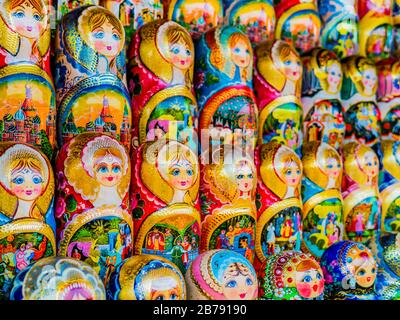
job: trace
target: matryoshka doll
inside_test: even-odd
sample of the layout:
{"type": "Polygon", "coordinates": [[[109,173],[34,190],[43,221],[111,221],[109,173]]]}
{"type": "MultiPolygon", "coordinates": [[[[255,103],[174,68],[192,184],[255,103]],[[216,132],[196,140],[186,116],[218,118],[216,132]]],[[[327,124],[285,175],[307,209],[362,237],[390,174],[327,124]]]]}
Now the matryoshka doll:
{"type": "Polygon", "coordinates": [[[377,295],[380,300],[400,300],[400,268],[399,264],[400,256],[400,232],[393,234],[383,233],[379,239],[373,239],[368,245],[374,255],[378,265],[377,278],[375,287],[377,295]]]}
{"type": "Polygon", "coordinates": [[[300,99],[301,95],[302,74],[303,69],[300,57],[294,48],[285,42],[280,40],[263,42],[255,47],[255,61],[254,84],[255,94],[257,98],[257,104],[260,110],[259,117],[258,144],[266,143],[271,141],[275,141],[286,145],[293,149],[298,148],[302,142],[302,130],[303,112],[300,99]]]}
{"type": "Polygon", "coordinates": [[[321,32],[321,46],[334,52],[341,59],[345,58],[349,56],[359,54],[359,49],[358,42],[359,38],[358,21],[359,23],[357,8],[357,0],[318,0],[319,13],[323,24],[321,32]]]}
{"type": "Polygon", "coordinates": [[[309,251],[318,259],[321,257],[324,250],[334,243],[342,240],[344,231],[343,226],[343,209],[341,191],[341,187],[343,167],[341,156],[335,149],[326,143],[316,142],[309,142],[302,145],[303,178],[302,184],[303,218],[303,239],[305,246],[305,251],[309,251]]]}
{"type": "Polygon", "coordinates": [[[247,35],[237,28],[232,26],[226,26],[219,28],[214,28],[205,33],[196,44],[195,87],[200,112],[199,129],[203,133],[209,130],[212,141],[222,131],[240,145],[244,144],[255,145],[255,137],[257,130],[257,118],[258,112],[252,88],[253,52],[251,44],[247,35]]]}
{"type": "Polygon", "coordinates": [[[341,241],[334,244],[327,249],[321,257],[320,264],[323,271],[325,281],[324,298],[331,300],[375,300],[377,297],[375,291],[375,282],[377,274],[377,265],[370,249],[363,244],[351,241],[341,241]]]}
{"type": "Polygon", "coordinates": [[[271,142],[258,147],[256,150],[255,164],[258,169],[257,202],[257,207],[258,211],[257,215],[256,238],[255,243],[256,259],[254,264],[256,268],[270,256],[285,251],[294,250],[299,251],[301,247],[302,237],[302,223],[301,180],[303,170],[301,160],[293,150],[277,142],[271,142]]]}
{"type": "Polygon", "coordinates": [[[132,95],[132,102],[134,118],[132,145],[137,148],[145,142],[166,138],[177,140],[191,146],[194,150],[197,145],[195,130],[197,126],[197,104],[194,96],[193,89],[194,45],[189,33],[181,26],[173,21],[160,20],[148,23],[138,30],[131,43],[129,56],[130,74],[130,91],[132,95]]]}
{"type": "Polygon", "coordinates": [[[225,24],[233,25],[243,30],[249,37],[250,40],[254,45],[265,40],[274,40],[276,19],[272,0],[224,0],[225,14],[225,24]]]}
{"type": "Polygon", "coordinates": [[[258,271],[259,287],[259,296],[260,300],[323,300],[324,284],[324,280],[323,273],[319,264],[311,255],[303,253],[299,251],[288,251],[275,254],[267,258],[258,271]]]}
{"type": "Polygon", "coordinates": [[[340,94],[343,78],[343,74],[340,61],[332,51],[320,48],[315,48],[307,54],[302,57],[303,67],[302,103],[305,116],[304,121],[304,142],[311,141],[320,141],[330,145],[339,151],[342,149],[345,131],[344,114],[343,107],[340,101],[340,94]]]}
{"type": "Polygon", "coordinates": [[[197,38],[210,29],[214,27],[222,25],[224,15],[223,0],[161,0],[164,8],[164,17],[170,20],[177,22],[188,30],[193,38],[197,38]]]}
{"type": "Polygon", "coordinates": [[[115,137],[129,149],[130,143],[131,111],[129,93],[126,86],[126,74],[124,44],[125,44],[124,29],[117,17],[105,8],[98,6],[84,6],[75,9],[65,15],[58,26],[55,43],[55,84],[57,92],[58,120],[57,134],[60,147],[79,133],[85,132],[108,133],[115,137]]]}
{"type": "Polygon", "coordinates": [[[200,219],[198,195],[199,185],[199,167],[197,154],[187,146],[174,140],[161,139],[156,141],[144,143],[133,156],[132,185],[130,195],[133,210],[132,212],[135,224],[135,239],[134,254],[152,254],[161,256],[171,261],[185,274],[190,262],[198,255],[200,240],[200,219]]]}
{"type": "Polygon", "coordinates": [[[129,156],[123,145],[110,135],[95,133],[81,133],[63,146],[58,155],[55,168],[58,179],[56,210],[58,250],[58,255],[70,257],[86,262],[96,271],[105,284],[116,264],[133,254],[133,224],[129,204],[129,189],[131,172],[129,156]]]}
{"type": "Polygon", "coordinates": [[[346,126],[345,135],[345,143],[350,142],[358,142],[374,149],[380,158],[381,153],[380,146],[380,130],[381,114],[376,102],[376,95],[378,84],[378,79],[375,64],[370,60],[361,56],[352,56],[342,61],[342,65],[344,76],[341,92],[341,100],[343,104],[345,113],[344,116],[346,126]]]}
{"type": "Polygon", "coordinates": [[[379,187],[382,204],[382,208],[381,227],[382,231],[393,233],[400,233],[400,196],[399,192],[400,184],[400,141],[383,141],[382,147],[383,151],[383,157],[382,162],[383,166],[379,176],[379,187]]]}
{"type": "Polygon", "coordinates": [[[13,278],[27,267],[40,259],[56,255],[55,225],[53,208],[55,187],[53,173],[50,162],[44,154],[37,149],[29,145],[21,143],[3,142],[0,145],[0,165],[1,169],[0,184],[0,300],[8,299],[12,288],[13,278]]]}
{"type": "Polygon", "coordinates": [[[387,58],[390,56],[392,48],[393,34],[393,17],[392,19],[393,0],[359,0],[358,3],[359,27],[359,54],[376,61],[387,58]]]}
{"type": "Polygon", "coordinates": [[[344,226],[345,232],[344,239],[361,242],[364,243],[372,237],[375,233],[379,233],[380,228],[381,210],[381,202],[378,189],[379,161],[375,152],[370,148],[362,144],[353,142],[345,145],[343,150],[344,162],[344,174],[342,186],[344,226]]]}
{"type": "Polygon", "coordinates": [[[318,13],[317,2],[316,0],[274,0],[274,4],[277,21],[275,32],[276,39],[284,40],[293,46],[301,54],[302,54],[320,45],[320,39],[321,21],[318,13]]]}
{"type": "Polygon", "coordinates": [[[112,273],[110,279],[106,285],[107,299],[110,300],[186,300],[186,287],[184,277],[178,267],[165,258],[159,256],[147,255],[136,255],[121,262],[112,273]]]}
{"type": "Polygon", "coordinates": [[[48,7],[48,0],[3,0],[0,4],[0,94],[3,98],[0,113],[0,141],[11,141],[27,143],[39,148],[51,160],[56,140],[56,107],[55,92],[50,67],[50,25],[48,7]]]}
{"type": "Polygon", "coordinates": [[[400,52],[400,0],[393,0],[393,34],[392,55],[394,56],[399,56],[400,52]]]}
{"type": "Polygon", "coordinates": [[[109,10],[117,17],[118,17],[125,30],[125,43],[129,44],[136,30],[145,24],[155,20],[163,18],[163,6],[161,0],[143,0],[139,1],[121,0],[99,0],[99,4],[109,10]]]}
{"type": "Polygon", "coordinates": [[[76,259],[64,257],[50,257],[41,260],[30,266],[18,275],[14,281],[11,293],[11,300],[106,300],[106,293],[103,283],[96,272],[87,264],[76,259]]]}
{"type": "Polygon", "coordinates": [[[400,140],[400,59],[396,58],[390,58],[379,62],[377,65],[378,77],[378,89],[377,94],[378,104],[381,114],[382,121],[381,124],[381,139],[386,140],[391,139],[396,140],[400,140]]]}
{"type": "Polygon", "coordinates": [[[221,249],[219,250],[211,250],[203,253],[196,258],[191,264],[185,277],[188,293],[188,300],[257,300],[258,283],[256,273],[252,265],[246,258],[239,254],[229,250],[221,249]]]}
{"type": "Polygon", "coordinates": [[[206,251],[216,249],[228,249],[241,254],[253,263],[254,255],[254,248],[256,217],[255,195],[257,182],[257,173],[252,154],[247,153],[242,149],[231,145],[225,144],[211,151],[207,150],[202,154],[204,158],[206,154],[211,157],[210,161],[203,162],[201,168],[201,181],[200,185],[201,203],[201,207],[203,216],[201,244],[201,250],[206,251]]]}

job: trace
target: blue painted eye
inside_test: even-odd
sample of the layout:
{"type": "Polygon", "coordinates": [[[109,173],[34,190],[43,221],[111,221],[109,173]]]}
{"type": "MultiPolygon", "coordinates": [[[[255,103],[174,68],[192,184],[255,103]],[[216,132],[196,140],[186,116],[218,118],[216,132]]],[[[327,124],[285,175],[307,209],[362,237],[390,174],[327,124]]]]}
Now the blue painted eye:
{"type": "Polygon", "coordinates": [[[175,294],[171,294],[170,299],[171,300],[176,300],[177,299],[177,295],[175,294]]]}
{"type": "Polygon", "coordinates": [[[114,33],[113,32],[112,38],[115,40],[119,41],[120,40],[120,36],[118,34],[114,33]]]}
{"type": "Polygon", "coordinates": [[[249,278],[246,279],[246,283],[249,287],[250,286],[253,284],[253,281],[249,278]]]}
{"type": "Polygon", "coordinates": [[[24,178],[19,176],[19,177],[14,178],[12,181],[14,184],[19,184],[17,185],[24,183],[25,179],[24,178]]]}
{"type": "Polygon", "coordinates": [[[374,268],[372,268],[371,272],[374,273],[376,272],[376,269],[374,268]]]}
{"type": "Polygon", "coordinates": [[[296,172],[299,176],[301,172],[300,171],[300,170],[297,170],[296,172]]]}
{"type": "Polygon", "coordinates": [[[174,176],[178,176],[180,174],[180,170],[179,169],[175,169],[172,171],[172,175],[174,176]]]}
{"type": "Polygon", "coordinates": [[[226,285],[226,287],[231,288],[235,288],[237,286],[237,282],[234,280],[229,281],[226,285]]]}
{"type": "Polygon", "coordinates": [[[34,176],[32,180],[34,184],[39,184],[43,182],[43,179],[39,176],[34,176]]]}
{"type": "Polygon", "coordinates": [[[100,31],[101,32],[98,32],[94,34],[94,38],[99,39],[103,39],[104,37],[104,32],[100,31]]]}
{"type": "Polygon", "coordinates": [[[121,172],[121,167],[119,166],[115,166],[112,168],[112,172],[114,173],[118,173],[121,172]]]}
{"type": "Polygon", "coordinates": [[[244,175],[243,174],[239,174],[238,176],[237,174],[237,179],[243,179],[244,177],[244,175]]]}
{"type": "Polygon", "coordinates": [[[234,53],[239,54],[241,50],[238,48],[234,48],[234,53]]]}
{"type": "Polygon", "coordinates": [[[292,64],[293,63],[289,60],[285,61],[284,60],[284,65],[288,66],[292,64]]]}
{"type": "Polygon", "coordinates": [[[308,283],[312,281],[312,280],[311,276],[308,275],[303,278],[303,282],[304,282],[308,283]]]}
{"type": "Polygon", "coordinates": [[[165,297],[162,295],[161,295],[157,297],[156,300],[165,300],[165,297]]]}
{"type": "Polygon", "coordinates": [[[107,173],[109,171],[107,167],[106,166],[103,166],[99,167],[97,171],[100,173],[107,173]]]}
{"type": "Polygon", "coordinates": [[[191,51],[187,49],[186,52],[187,56],[191,56],[191,51]]]}
{"type": "Polygon", "coordinates": [[[194,175],[193,174],[193,170],[192,169],[188,169],[187,171],[187,175],[190,176],[194,175]]]}
{"type": "Polygon", "coordinates": [[[321,280],[322,279],[322,275],[319,273],[317,273],[317,276],[316,276],[318,280],[321,280]]]}
{"type": "Polygon", "coordinates": [[[367,166],[371,167],[373,165],[371,164],[373,163],[369,162],[368,161],[367,166]]]}
{"type": "Polygon", "coordinates": [[[357,273],[361,276],[364,276],[366,272],[364,271],[366,270],[361,270],[357,273]]]}
{"type": "Polygon", "coordinates": [[[297,66],[301,66],[301,64],[298,60],[297,62],[297,66]]]}
{"type": "Polygon", "coordinates": [[[38,14],[34,14],[33,17],[36,21],[41,21],[41,16],[38,14]]]}
{"type": "Polygon", "coordinates": [[[253,178],[253,174],[248,174],[248,178],[251,179],[253,178]]]}
{"type": "Polygon", "coordinates": [[[250,52],[247,48],[246,50],[246,54],[250,54],[250,52]]]}
{"type": "Polygon", "coordinates": [[[21,19],[25,17],[25,13],[22,11],[18,11],[12,14],[15,18],[21,19]]]}
{"type": "Polygon", "coordinates": [[[289,169],[286,173],[286,175],[291,175],[292,173],[291,169],[290,171],[289,169]]]}
{"type": "Polygon", "coordinates": [[[327,167],[328,169],[332,169],[333,167],[333,165],[332,164],[328,164],[327,167]]]}
{"type": "Polygon", "coordinates": [[[368,75],[367,74],[366,79],[370,79],[370,76],[368,75]]]}
{"type": "Polygon", "coordinates": [[[180,49],[177,47],[173,47],[171,50],[172,53],[175,54],[179,54],[180,53],[180,49]]]}

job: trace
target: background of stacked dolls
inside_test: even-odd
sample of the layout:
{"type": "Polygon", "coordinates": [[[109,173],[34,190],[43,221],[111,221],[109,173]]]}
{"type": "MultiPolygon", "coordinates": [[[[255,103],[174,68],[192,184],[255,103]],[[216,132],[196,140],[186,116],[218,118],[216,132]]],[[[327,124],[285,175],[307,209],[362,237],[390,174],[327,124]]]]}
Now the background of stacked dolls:
{"type": "Polygon", "coordinates": [[[329,0],[251,1],[92,1],[0,0],[0,134],[0,299],[262,299],[398,299],[400,295],[399,233],[400,209],[399,93],[400,83],[397,30],[400,4],[396,1],[329,0]]]}

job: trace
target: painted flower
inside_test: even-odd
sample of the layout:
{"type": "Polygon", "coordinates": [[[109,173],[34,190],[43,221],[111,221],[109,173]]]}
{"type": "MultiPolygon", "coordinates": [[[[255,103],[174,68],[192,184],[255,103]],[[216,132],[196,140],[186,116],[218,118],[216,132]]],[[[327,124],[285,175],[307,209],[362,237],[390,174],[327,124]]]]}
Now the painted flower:
{"type": "Polygon", "coordinates": [[[66,209],[66,204],[64,198],[60,197],[59,196],[56,202],[55,214],[57,218],[61,218],[64,213],[65,213],[66,209]]]}
{"type": "Polygon", "coordinates": [[[195,82],[195,88],[198,89],[202,87],[204,83],[205,77],[204,72],[202,71],[198,72],[195,75],[194,84],[195,82]]]}
{"type": "Polygon", "coordinates": [[[274,294],[276,297],[283,298],[285,293],[283,289],[281,288],[277,288],[274,290],[274,294]]]}

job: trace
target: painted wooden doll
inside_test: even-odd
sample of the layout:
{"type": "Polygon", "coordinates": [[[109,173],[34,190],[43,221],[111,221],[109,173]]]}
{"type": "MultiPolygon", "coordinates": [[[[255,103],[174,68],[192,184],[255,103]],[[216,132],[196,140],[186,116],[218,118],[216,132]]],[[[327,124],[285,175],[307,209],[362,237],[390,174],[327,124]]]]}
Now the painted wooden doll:
{"type": "Polygon", "coordinates": [[[133,209],[132,213],[135,220],[135,239],[134,254],[152,254],[164,257],[176,264],[184,275],[191,261],[198,255],[200,240],[200,218],[198,197],[199,181],[199,170],[198,157],[188,146],[173,140],[162,139],[152,142],[144,143],[133,156],[132,186],[130,196],[133,209]]]}
{"type": "Polygon", "coordinates": [[[58,27],[56,36],[55,65],[55,84],[57,92],[58,120],[57,134],[60,147],[80,132],[108,132],[119,140],[128,148],[130,144],[130,135],[131,117],[130,98],[126,86],[124,42],[124,30],[120,21],[109,11],[102,7],[96,6],[82,6],[65,15],[58,27]]]}
{"type": "Polygon", "coordinates": [[[234,26],[226,26],[212,29],[203,35],[196,45],[195,86],[200,113],[199,124],[199,130],[205,131],[209,130],[212,137],[223,131],[240,144],[255,144],[255,140],[257,128],[257,117],[258,113],[252,88],[253,52],[251,44],[247,35],[234,26]]]}
{"type": "Polygon", "coordinates": [[[11,294],[11,300],[106,300],[106,294],[104,286],[101,280],[95,271],[87,264],[76,259],[63,257],[51,257],[43,259],[28,267],[15,278],[11,294]]]}
{"type": "Polygon", "coordinates": [[[301,247],[302,235],[302,211],[301,192],[302,164],[300,159],[293,150],[276,142],[271,142],[261,146],[256,149],[256,153],[255,162],[258,169],[257,202],[258,213],[256,231],[255,249],[257,258],[255,262],[256,268],[270,256],[285,251],[294,250],[299,251],[301,247]]]}
{"type": "Polygon", "coordinates": [[[203,253],[196,258],[190,266],[185,278],[188,292],[188,300],[257,300],[257,295],[258,283],[256,273],[251,263],[243,256],[235,252],[224,249],[212,250],[203,253]]]}
{"type": "Polygon", "coordinates": [[[343,83],[341,91],[341,100],[343,104],[345,113],[344,117],[346,125],[345,136],[345,143],[350,142],[358,142],[374,149],[380,158],[381,154],[380,145],[380,132],[381,114],[376,101],[376,95],[378,84],[378,79],[375,65],[372,61],[361,56],[353,56],[343,60],[342,66],[344,75],[343,83]]]}
{"type": "Polygon", "coordinates": [[[319,264],[311,255],[303,253],[299,251],[288,251],[275,254],[267,258],[260,268],[258,273],[259,285],[259,296],[260,300],[323,300],[324,284],[324,280],[323,273],[319,264]]]}
{"type": "Polygon", "coordinates": [[[389,57],[391,52],[393,39],[393,21],[392,16],[393,0],[358,0],[359,30],[359,42],[360,54],[375,61],[387,58],[389,57]]]}
{"type": "Polygon", "coordinates": [[[292,45],[301,54],[306,52],[319,45],[320,39],[321,21],[318,13],[317,2],[316,0],[274,0],[274,5],[276,14],[277,22],[275,34],[276,39],[284,40],[292,45]]]}
{"type": "Polygon", "coordinates": [[[303,239],[305,246],[305,251],[311,252],[315,257],[319,259],[326,248],[335,243],[342,240],[344,231],[343,226],[343,209],[341,191],[341,187],[343,167],[341,156],[335,149],[326,143],[316,142],[309,142],[302,145],[302,158],[304,174],[302,182],[303,220],[303,239]]]}
{"type": "Polygon", "coordinates": [[[50,67],[50,26],[48,8],[48,0],[3,0],[0,5],[0,96],[3,97],[0,113],[0,141],[11,141],[27,143],[40,148],[51,160],[56,138],[56,107],[55,94],[50,67]]]}
{"type": "Polygon", "coordinates": [[[235,25],[248,35],[250,40],[254,45],[265,40],[273,40],[274,38],[276,19],[272,0],[224,0],[225,14],[225,24],[235,25]]]}
{"type": "Polygon", "coordinates": [[[50,162],[44,154],[34,147],[21,143],[1,142],[0,147],[0,165],[1,169],[0,184],[0,300],[8,299],[12,286],[13,279],[28,266],[43,258],[56,255],[55,225],[53,208],[55,187],[53,173],[50,162]]]}
{"type": "Polygon", "coordinates": [[[323,47],[336,53],[337,56],[342,59],[359,53],[359,48],[358,44],[359,36],[358,23],[357,0],[318,0],[319,13],[323,24],[321,32],[321,43],[323,47]]]}
{"type": "Polygon", "coordinates": [[[380,230],[381,208],[381,203],[378,188],[379,161],[375,152],[370,148],[362,144],[353,142],[345,145],[343,150],[344,162],[344,176],[342,186],[344,224],[345,234],[343,238],[364,243],[380,230]]]}
{"type": "Polygon", "coordinates": [[[65,144],[58,154],[55,170],[58,178],[58,189],[56,206],[58,255],[79,259],[89,264],[100,276],[105,284],[116,264],[133,254],[133,226],[129,204],[129,190],[131,170],[129,156],[123,145],[110,135],[95,133],[82,133],[65,144]]]}
{"type": "Polygon", "coordinates": [[[152,255],[136,255],[121,262],[112,273],[106,287],[107,297],[108,300],[186,300],[186,287],[184,277],[178,267],[163,257],[152,255]]]}
{"type": "Polygon", "coordinates": [[[378,77],[378,89],[377,93],[378,105],[381,112],[381,116],[382,120],[381,125],[381,140],[400,140],[400,59],[396,58],[391,58],[380,61],[377,65],[378,77]]]}
{"type": "Polygon", "coordinates": [[[399,191],[400,185],[400,141],[384,141],[382,146],[383,148],[383,158],[382,162],[383,166],[379,176],[379,187],[382,204],[382,210],[381,227],[382,231],[393,233],[397,233],[400,232],[400,195],[399,191]]]}
{"type": "Polygon", "coordinates": [[[377,277],[375,286],[377,295],[380,300],[400,300],[400,268],[399,264],[400,254],[400,234],[399,232],[395,234],[391,234],[383,233],[378,240],[374,239],[368,243],[369,247],[374,255],[378,265],[377,277]]]}
{"type": "Polygon", "coordinates": [[[254,84],[255,93],[259,110],[258,144],[274,141],[285,144],[291,148],[295,149],[301,145],[302,141],[302,130],[303,112],[300,99],[301,95],[302,74],[303,69],[300,57],[294,48],[285,42],[280,40],[260,43],[255,49],[255,61],[254,84]]]}
{"type": "Polygon", "coordinates": [[[126,44],[129,44],[131,39],[134,35],[135,31],[145,24],[155,20],[163,18],[163,6],[160,0],[143,0],[139,1],[123,0],[99,0],[99,4],[103,6],[112,12],[120,21],[124,27],[125,31],[125,36],[126,44]]]}
{"type": "Polygon", "coordinates": [[[400,0],[393,0],[393,34],[392,55],[394,56],[399,56],[400,52],[400,0]]]}
{"type": "Polygon", "coordinates": [[[202,227],[201,250],[204,251],[216,249],[228,249],[241,254],[253,263],[254,255],[254,248],[256,217],[255,195],[257,182],[257,174],[254,160],[252,155],[244,152],[241,148],[226,144],[210,152],[207,149],[206,154],[210,153],[212,160],[201,165],[201,182],[200,187],[201,203],[203,218],[202,227]]]}
{"type": "Polygon", "coordinates": [[[304,121],[304,142],[311,141],[321,141],[330,145],[340,151],[342,148],[345,131],[344,114],[343,107],[340,101],[340,93],[342,85],[343,73],[340,61],[332,51],[320,48],[315,48],[307,54],[302,57],[303,67],[302,103],[305,116],[304,121]]]}
{"type": "Polygon", "coordinates": [[[147,141],[154,141],[163,137],[180,141],[191,146],[194,150],[197,145],[195,130],[197,126],[197,105],[193,90],[194,44],[189,34],[182,26],[172,21],[160,20],[148,23],[138,31],[132,41],[129,55],[130,63],[130,91],[132,95],[132,102],[134,118],[133,135],[133,146],[137,147],[147,141]]]}
{"type": "Polygon", "coordinates": [[[327,249],[321,257],[320,264],[324,274],[325,282],[325,286],[324,295],[325,299],[334,300],[376,300],[375,283],[377,272],[377,264],[370,250],[363,244],[351,241],[342,241],[334,244],[327,249]]]}
{"type": "Polygon", "coordinates": [[[164,7],[164,17],[168,19],[177,22],[187,29],[194,38],[197,38],[210,29],[214,27],[222,25],[224,16],[223,0],[163,0],[162,3],[164,7]]]}

